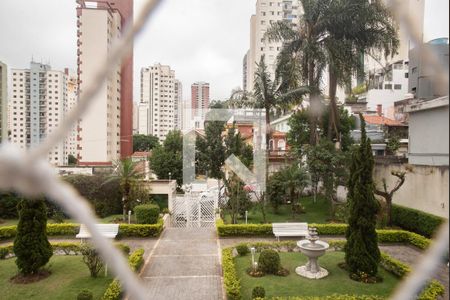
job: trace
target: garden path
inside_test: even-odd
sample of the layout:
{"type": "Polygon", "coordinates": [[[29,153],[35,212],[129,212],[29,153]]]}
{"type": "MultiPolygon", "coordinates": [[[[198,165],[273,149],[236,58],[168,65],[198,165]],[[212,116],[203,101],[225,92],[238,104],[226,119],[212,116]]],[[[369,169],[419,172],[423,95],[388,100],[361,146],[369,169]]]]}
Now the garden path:
{"type": "Polygon", "coordinates": [[[161,237],[154,245],[151,251],[146,257],[146,262],[140,274],[146,288],[148,299],[159,300],[164,300],[168,299],[173,300],[222,300],[223,296],[219,245],[215,228],[166,228],[161,237]]]}

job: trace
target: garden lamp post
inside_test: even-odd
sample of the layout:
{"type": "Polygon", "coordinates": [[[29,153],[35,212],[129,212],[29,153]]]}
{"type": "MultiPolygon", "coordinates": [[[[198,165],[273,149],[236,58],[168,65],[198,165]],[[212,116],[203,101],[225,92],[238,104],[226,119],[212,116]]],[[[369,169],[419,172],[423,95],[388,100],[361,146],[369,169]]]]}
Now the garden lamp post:
{"type": "Polygon", "coordinates": [[[171,180],[171,174],[172,176],[171,172],[168,173],[169,179],[170,182],[171,180]]]}
{"type": "Polygon", "coordinates": [[[255,257],[256,249],[255,247],[251,247],[250,250],[251,250],[252,260],[252,265],[253,271],[257,272],[256,271],[257,267],[256,268],[257,264],[255,261],[255,257]]]}

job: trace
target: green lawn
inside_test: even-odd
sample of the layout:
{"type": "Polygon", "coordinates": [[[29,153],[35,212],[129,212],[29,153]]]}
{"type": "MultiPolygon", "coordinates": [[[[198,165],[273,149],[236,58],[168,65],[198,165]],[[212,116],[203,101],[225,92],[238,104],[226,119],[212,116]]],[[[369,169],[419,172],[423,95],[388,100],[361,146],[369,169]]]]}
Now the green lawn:
{"type": "Polygon", "coordinates": [[[52,273],[48,278],[35,283],[25,285],[21,284],[12,284],[8,280],[17,273],[17,268],[15,264],[15,259],[0,260],[0,283],[1,299],[15,300],[32,299],[47,299],[74,300],[82,289],[88,289],[92,291],[94,295],[94,299],[100,299],[109,284],[112,280],[111,276],[105,277],[103,272],[99,278],[94,279],[90,277],[88,268],[82,261],[82,256],[53,256],[49,263],[49,267],[52,273]]]}
{"type": "Polygon", "coordinates": [[[254,278],[246,274],[246,269],[250,267],[251,263],[251,256],[239,257],[235,258],[236,267],[238,275],[241,280],[241,288],[243,299],[251,299],[252,289],[256,286],[261,286],[265,288],[266,292],[266,297],[281,296],[324,296],[334,294],[349,294],[389,296],[395,287],[400,282],[397,278],[380,267],[379,274],[384,279],[382,283],[372,284],[366,284],[357,282],[352,280],[348,277],[348,273],[337,266],[338,263],[344,261],[344,252],[327,252],[327,254],[319,259],[319,264],[328,270],[330,274],[326,278],[318,280],[312,280],[301,277],[295,273],[295,268],[306,263],[306,257],[300,253],[280,253],[282,266],[290,271],[290,275],[286,277],[272,276],[265,276],[261,278],[254,278]]]}
{"type": "MultiPolygon", "coordinates": [[[[280,205],[278,214],[276,214],[272,206],[268,205],[266,209],[267,220],[269,223],[278,222],[292,222],[290,221],[313,223],[328,223],[330,208],[330,204],[324,197],[318,196],[315,204],[312,196],[310,197],[303,197],[299,200],[305,208],[306,212],[297,216],[293,219],[292,214],[291,205],[280,205]]],[[[248,223],[258,224],[263,223],[262,213],[256,206],[248,212],[248,223]]],[[[229,215],[226,215],[225,222],[229,224],[231,219],[229,215]]],[[[245,223],[245,219],[239,219],[238,223],[245,223]]]]}

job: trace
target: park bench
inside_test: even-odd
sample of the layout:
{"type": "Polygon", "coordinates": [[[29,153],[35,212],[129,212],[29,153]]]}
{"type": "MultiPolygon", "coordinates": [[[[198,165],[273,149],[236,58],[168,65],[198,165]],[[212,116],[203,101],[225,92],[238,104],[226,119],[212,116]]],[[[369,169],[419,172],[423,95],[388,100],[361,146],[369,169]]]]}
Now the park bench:
{"type": "Polygon", "coordinates": [[[308,227],[308,223],[273,223],[272,226],[273,232],[278,241],[280,237],[305,237],[309,235],[308,227]]]}
{"type": "MultiPolygon", "coordinates": [[[[96,227],[104,237],[110,238],[114,238],[117,236],[119,229],[119,224],[95,224],[96,227]]],[[[91,238],[91,234],[88,230],[86,226],[83,223],[80,227],[80,230],[76,237],[81,239],[81,243],[84,240],[82,239],[91,238]]]]}

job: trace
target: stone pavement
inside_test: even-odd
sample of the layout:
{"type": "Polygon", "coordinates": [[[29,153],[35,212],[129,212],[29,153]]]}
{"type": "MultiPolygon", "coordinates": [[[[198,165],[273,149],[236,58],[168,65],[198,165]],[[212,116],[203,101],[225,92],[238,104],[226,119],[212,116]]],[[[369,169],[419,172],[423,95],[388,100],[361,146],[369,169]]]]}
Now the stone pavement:
{"type": "Polygon", "coordinates": [[[220,251],[215,228],[200,228],[194,229],[170,228],[166,228],[163,233],[162,237],[156,242],[153,248],[147,257],[145,265],[140,274],[146,288],[148,299],[157,300],[222,300],[223,298],[220,257],[220,251]]]}

